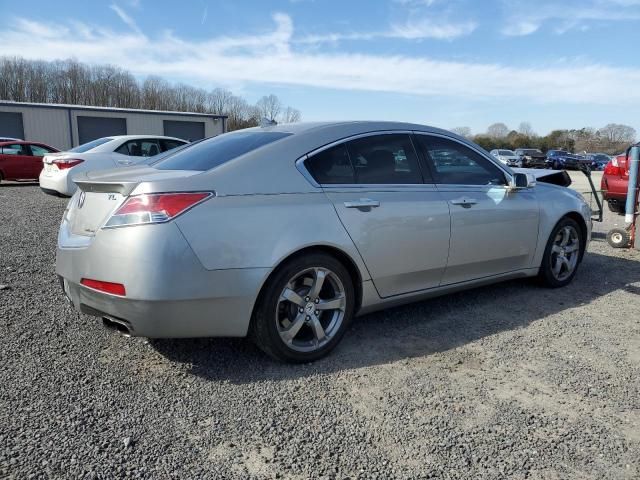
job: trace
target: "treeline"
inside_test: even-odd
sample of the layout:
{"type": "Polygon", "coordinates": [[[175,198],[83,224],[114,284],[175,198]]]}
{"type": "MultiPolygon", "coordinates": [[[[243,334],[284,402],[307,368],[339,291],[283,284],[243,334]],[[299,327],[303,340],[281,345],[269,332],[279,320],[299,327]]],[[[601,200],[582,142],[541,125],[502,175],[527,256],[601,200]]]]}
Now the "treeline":
{"type": "Polygon", "coordinates": [[[158,76],[149,76],[142,80],[136,79],[131,72],[112,65],[88,65],[73,59],[54,61],[29,60],[17,57],[0,57],[0,99],[22,102],[73,104],[109,107],[208,113],[228,116],[228,129],[233,130],[258,125],[262,117],[284,123],[301,121],[301,114],[299,110],[285,105],[274,95],[263,96],[255,105],[223,88],[207,90],[180,83],[173,84],[158,76]]]}
{"type": "Polygon", "coordinates": [[[580,129],[568,129],[554,130],[547,135],[541,137],[535,133],[528,122],[522,122],[517,130],[511,130],[503,123],[492,124],[485,133],[473,135],[468,127],[459,127],[451,130],[472,140],[487,150],[498,149],[537,148],[545,152],[551,149],[560,149],[572,152],[606,153],[612,155],[622,152],[631,144],[635,142],[636,132],[631,126],[619,124],[609,124],[599,129],[588,127],[580,129]]]}

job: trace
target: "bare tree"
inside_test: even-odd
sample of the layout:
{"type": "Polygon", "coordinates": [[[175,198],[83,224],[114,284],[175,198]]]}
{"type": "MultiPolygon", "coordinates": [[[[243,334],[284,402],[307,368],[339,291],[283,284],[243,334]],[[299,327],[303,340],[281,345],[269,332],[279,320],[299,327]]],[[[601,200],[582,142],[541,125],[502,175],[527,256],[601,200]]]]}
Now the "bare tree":
{"type": "Polygon", "coordinates": [[[301,112],[298,110],[289,106],[288,105],[282,115],[282,122],[285,123],[292,123],[299,122],[301,119],[301,112]]]}
{"type": "Polygon", "coordinates": [[[619,143],[633,143],[636,136],[636,132],[634,128],[630,126],[621,124],[615,124],[611,123],[598,130],[598,134],[612,144],[619,143]]]}
{"type": "Polygon", "coordinates": [[[227,90],[218,88],[209,91],[184,84],[171,84],[161,77],[149,76],[141,82],[128,71],[112,65],[86,65],[74,59],[53,62],[26,60],[18,57],[0,57],[0,99],[19,101],[89,105],[99,106],[199,112],[229,116],[228,126],[230,130],[258,125],[261,116],[271,119],[281,119],[286,122],[300,121],[301,113],[293,107],[284,108],[277,96],[271,95],[264,97],[254,106],[227,90]]]}
{"type": "Polygon", "coordinates": [[[260,113],[261,117],[271,121],[277,120],[278,117],[282,109],[282,104],[278,97],[273,94],[267,95],[269,96],[264,96],[257,102],[256,106],[260,113]]]}
{"type": "Polygon", "coordinates": [[[500,139],[504,138],[508,135],[509,131],[508,127],[503,123],[499,122],[493,124],[488,127],[487,131],[487,135],[493,138],[500,139]]]}
{"type": "Polygon", "coordinates": [[[472,137],[472,133],[470,128],[468,127],[456,127],[451,129],[452,132],[457,134],[463,137],[470,138],[472,137]]]}
{"type": "Polygon", "coordinates": [[[525,121],[521,122],[518,128],[518,133],[525,136],[530,137],[534,136],[535,134],[531,125],[529,122],[525,121]]]}

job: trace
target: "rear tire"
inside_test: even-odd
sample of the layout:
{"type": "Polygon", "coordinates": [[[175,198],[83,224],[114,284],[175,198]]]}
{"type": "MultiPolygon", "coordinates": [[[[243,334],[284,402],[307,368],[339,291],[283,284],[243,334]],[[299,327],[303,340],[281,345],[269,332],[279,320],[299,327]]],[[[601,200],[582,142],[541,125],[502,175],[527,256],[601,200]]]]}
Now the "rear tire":
{"type": "Polygon", "coordinates": [[[568,217],[564,217],[557,224],[552,231],[546,246],[539,272],[538,277],[542,284],[551,288],[557,288],[565,286],[572,281],[577,271],[580,262],[582,258],[585,242],[583,238],[582,230],[576,221],[568,217]]]}
{"type": "Polygon", "coordinates": [[[624,215],[625,211],[625,206],[622,202],[615,200],[610,200],[612,199],[608,200],[607,201],[608,207],[611,212],[620,215],[624,215]]]}
{"type": "Polygon", "coordinates": [[[332,256],[324,253],[312,253],[294,257],[281,266],[271,277],[260,296],[251,321],[250,336],[260,349],[275,359],[286,362],[297,363],[314,361],[328,354],[340,341],[353,317],[355,302],[355,292],[352,279],[344,265],[332,256]]]}
{"type": "Polygon", "coordinates": [[[630,236],[629,232],[625,229],[618,228],[614,228],[607,233],[606,240],[609,245],[614,248],[627,248],[630,243],[630,236]]]}

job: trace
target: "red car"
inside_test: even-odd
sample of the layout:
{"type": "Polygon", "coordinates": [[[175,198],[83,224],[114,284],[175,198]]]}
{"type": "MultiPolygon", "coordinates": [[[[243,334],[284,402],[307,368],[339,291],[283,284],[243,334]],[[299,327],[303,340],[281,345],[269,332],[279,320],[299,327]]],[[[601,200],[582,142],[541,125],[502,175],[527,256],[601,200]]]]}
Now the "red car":
{"type": "Polygon", "coordinates": [[[601,182],[601,189],[603,192],[603,199],[607,201],[609,208],[612,212],[624,215],[629,179],[629,164],[625,154],[622,154],[612,159],[606,166],[604,170],[601,182]]]}
{"type": "Polygon", "coordinates": [[[58,152],[58,150],[45,144],[25,141],[6,141],[0,143],[0,181],[5,180],[27,180],[38,179],[43,166],[43,156],[53,152],[58,152]]]}

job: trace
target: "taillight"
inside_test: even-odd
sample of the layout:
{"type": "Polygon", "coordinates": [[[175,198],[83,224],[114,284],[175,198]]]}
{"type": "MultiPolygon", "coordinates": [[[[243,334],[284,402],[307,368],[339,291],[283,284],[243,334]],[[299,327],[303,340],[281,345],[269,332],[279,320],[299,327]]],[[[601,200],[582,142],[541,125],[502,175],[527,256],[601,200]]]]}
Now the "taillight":
{"type": "Polygon", "coordinates": [[[55,159],[51,162],[54,164],[58,167],[58,169],[62,170],[71,168],[83,162],[85,160],[79,159],[71,159],[66,158],[62,159],[55,159]]]}
{"type": "Polygon", "coordinates": [[[114,213],[104,227],[109,227],[126,226],[159,223],[166,222],[181,214],[212,196],[213,192],[202,192],[176,193],[145,194],[129,197],[121,207],[114,213]]]}
{"type": "Polygon", "coordinates": [[[620,174],[620,169],[617,162],[615,158],[608,162],[604,170],[604,175],[619,176],[620,174]]]}
{"type": "Polygon", "coordinates": [[[98,291],[115,295],[122,296],[126,296],[125,286],[122,284],[109,282],[90,279],[82,278],[80,283],[84,286],[98,291]]]}

